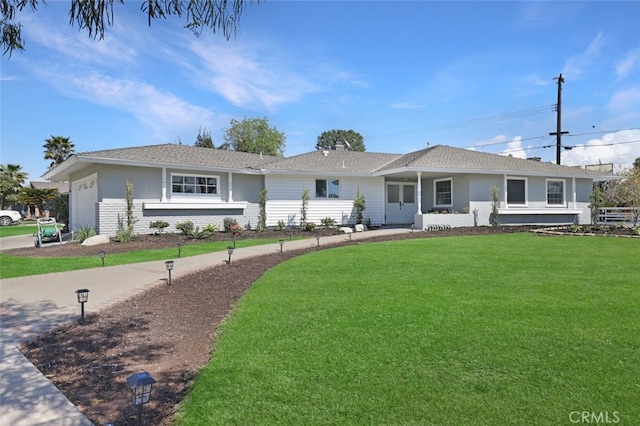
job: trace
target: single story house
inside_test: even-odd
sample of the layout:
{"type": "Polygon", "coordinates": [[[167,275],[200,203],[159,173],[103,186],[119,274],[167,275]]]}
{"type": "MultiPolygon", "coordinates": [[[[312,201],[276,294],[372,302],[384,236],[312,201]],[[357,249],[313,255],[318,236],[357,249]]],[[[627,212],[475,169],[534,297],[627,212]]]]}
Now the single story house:
{"type": "Polygon", "coordinates": [[[267,192],[267,226],[273,227],[284,222],[288,226],[299,226],[303,190],[309,191],[307,220],[320,224],[321,219],[331,217],[339,224],[353,224],[354,200],[359,192],[365,197],[364,219],[374,225],[415,224],[416,229],[427,229],[432,225],[461,226],[488,226],[492,209],[492,187],[499,188],[499,219],[502,224],[565,224],[590,222],[589,200],[594,182],[614,179],[612,175],[600,172],[440,145],[405,154],[353,152],[338,146],[335,150],[319,150],[286,158],[174,144],[162,144],[77,153],[45,174],[44,178],[54,181],[68,181],[70,185],[70,228],[91,227],[101,234],[114,235],[126,218],[125,186],[127,181],[133,183],[135,233],[150,233],[149,222],[163,220],[171,224],[167,231],[174,231],[176,224],[189,220],[199,227],[214,224],[221,228],[225,217],[231,217],[247,228],[254,228],[258,221],[260,193],[265,188],[267,192]]]}

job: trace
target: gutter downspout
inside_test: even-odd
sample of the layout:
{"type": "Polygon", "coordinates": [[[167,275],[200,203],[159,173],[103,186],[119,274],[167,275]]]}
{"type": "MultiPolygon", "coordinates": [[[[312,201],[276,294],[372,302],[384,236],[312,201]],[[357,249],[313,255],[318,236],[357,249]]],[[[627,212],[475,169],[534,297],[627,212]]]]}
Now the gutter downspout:
{"type": "Polygon", "coordinates": [[[233,202],[233,194],[232,196],[233,190],[233,177],[232,172],[229,172],[228,175],[228,202],[231,203],[233,202]]]}

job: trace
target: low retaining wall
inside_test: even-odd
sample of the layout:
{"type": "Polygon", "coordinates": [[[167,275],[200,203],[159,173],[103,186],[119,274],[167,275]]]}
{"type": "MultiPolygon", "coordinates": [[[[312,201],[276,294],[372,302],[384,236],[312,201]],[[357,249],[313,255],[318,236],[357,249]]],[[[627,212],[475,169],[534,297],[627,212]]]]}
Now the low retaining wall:
{"type": "Polygon", "coordinates": [[[414,216],[415,230],[427,230],[432,227],[449,227],[453,228],[458,227],[469,227],[476,226],[474,215],[470,213],[471,214],[418,214],[414,216]]]}

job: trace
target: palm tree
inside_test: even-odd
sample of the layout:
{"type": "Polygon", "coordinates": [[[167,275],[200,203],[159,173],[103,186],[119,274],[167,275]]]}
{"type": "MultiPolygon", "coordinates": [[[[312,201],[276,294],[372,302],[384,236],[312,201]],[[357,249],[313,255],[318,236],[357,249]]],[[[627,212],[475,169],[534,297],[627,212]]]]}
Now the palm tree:
{"type": "Polygon", "coordinates": [[[61,163],[75,153],[75,147],[69,137],[55,136],[52,135],[51,138],[45,139],[46,143],[42,146],[45,148],[44,157],[45,160],[53,160],[48,168],[52,168],[61,163]]]}
{"type": "Polygon", "coordinates": [[[44,205],[49,201],[56,199],[60,195],[58,189],[54,188],[37,188],[23,187],[18,194],[18,200],[22,205],[29,206],[30,212],[33,205],[38,209],[39,214],[42,215],[44,211],[44,205]]]}
{"type": "Polygon", "coordinates": [[[14,204],[18,202],[17,195],[20,188],[27,178],[28,174],[22,171],[22,166],[14,164],[9,164],[5,165],[0,165],[0,206],[2,209],[9,208],[14,204]]]}

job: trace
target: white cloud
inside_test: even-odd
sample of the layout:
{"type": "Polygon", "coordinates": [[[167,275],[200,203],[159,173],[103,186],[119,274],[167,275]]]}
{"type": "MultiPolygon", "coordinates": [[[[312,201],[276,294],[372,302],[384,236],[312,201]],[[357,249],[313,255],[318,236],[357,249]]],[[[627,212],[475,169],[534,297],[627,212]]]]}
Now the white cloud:
{"type": "Polygon", "coordinates": [[[95,72],[88,75],[64,74],[60,73],[55,83],[56,87],[68,96],[78,98],[97,104],[126,111],[147,127],[156,139],[166,140],[167,135],[189,132],[212,120],[213,116],[212,112],[206,109],[189,103],[170,93],[164,92],[146,83],[131,80],[117,79],[95,72]]]}
{"type": "Polygon", "coordinates": [[[516,136],[508,143],[506,147],[501,153],[503,155],[508,155],[517,158],[527,159],[527,154],[525,149],[522,145],[522,136],[516,136]]]}
{"type": "Polygon", "coordinates": [[[608,104],[608,108],[615,114],[623,113],[628,111],[632,111],[640,109],[640,87],[633,87],[629,89],[616,92],[612,95],[608,104]]]}
{"type": "Polygon", "coordinates": [[[194,67],[190,61],[182,61],[183,66],[188,66],[195,74],[195,78],[209,90],[218,93],[236,106],[251,109],[265,109],[269,111],[275,111],[281,105],[298,101],[306,94],[318,91],[318,87],[300,73],[293,70],[287,65],[289,60],[274,51],[260,53],[260,47],[246,48],[239,44],[207,45],[199,43],[197,39],[188,44],[191,52],[195,54],[199,68],[194,67]]]}
{"type": "Polygon", "coordinates": [[[593,139],[584,144],[577,145],[569,151],[562,152],[561,157],[562,164],[572,166],[581,166],[593,164],[608,163],[613,163],[616,170],[623,168],[630,167],[636,158],[640,157],[640,129],[634,129],[605,134],[601,139],[593,139]]]}
{"type": "Polygon", "coordinates": [[[64,56],[64,58],[58,58],[69,63],[76,61],[104,66],[116,63],[120,66],[124,63],[132,62],[136,56],[136,52],[131,41],[134,36],[134,27],[125,28],[120,24],[108,27],[103,40],[90,38],[85,31],[79,31],[75,28],[69,26],[66,20],[62,26],[59,22],[44,19],[40,13],[36,15],[29,15],[22,18],[24,37],[29,42],[34,42],[46,48],[54,51],[64,56]]]}
{"type": "Polygon", "coordinates": [[[575,79],[581,76],[598,58],[605,44],[605,38],[602,33],[598,33],[584,51],[569,58],[566,62],[562,73],[565,77],[569,77],[575,79]]]}
{"type": "Polygon", "coordinates": [[[616,63],[616,73],[619,78],[624,78],[628,76],[634,69],[640,67],[640,48],[636,48],[627,52],[623,58],[616,63]]]}

